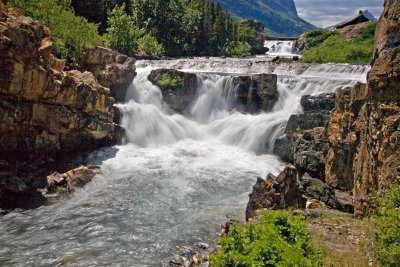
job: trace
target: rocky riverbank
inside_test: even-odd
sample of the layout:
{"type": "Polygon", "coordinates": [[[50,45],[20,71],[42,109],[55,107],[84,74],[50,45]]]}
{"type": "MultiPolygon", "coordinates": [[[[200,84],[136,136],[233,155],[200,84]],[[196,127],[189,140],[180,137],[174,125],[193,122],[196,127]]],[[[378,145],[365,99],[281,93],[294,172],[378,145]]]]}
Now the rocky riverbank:
{"type": "Polygon", "coordinates": [[[268,176],[266,180],[260,179],[256,183],[247,208],[247,218],[253,218],[257,209],[303,208],[306,201],[291,201],[305,195],[310,200],[318,200],[333,208],[361,215],[371,214],[370,194],[393,183],[400,183],[400,114],[400,60],[400,24],[397,16],[400,12],[400,3],[393,0],[386,0],[383,14],[379,21],[375,37],[374,56],[367,84],[360,84],[340,91],[335,94],[324,94],[314,97],[304,96],[301,102],[305,113],[290,117],[284,136],[276,142],[274,152],[287,162],[292,163],[278,177],[268,176]]]}
{"type": "Polygon", "coordinates": [[[119,111],[114,107],[115,99],[123,100],[126,89],[135,76],[135,60],[104,48],[94,48],[88,52],[80,70],[64,71],[65,61],[56,58],[52,53],[52,41],[50,31],[39,22],[24,16],[14,9],[7,9],[0,3],[0,134],[0,159],[2,168],[0,174],[0,208],[16,208],[24,205],[18,201],[13,202],[12,195],[23,199],[25,195],[35,194],[38,188],[46,187],[46,176],[53,171],[66,171],[63,162],[72,162],[80,153],[120,142],[124,131],[119,125],[119,111]]]}

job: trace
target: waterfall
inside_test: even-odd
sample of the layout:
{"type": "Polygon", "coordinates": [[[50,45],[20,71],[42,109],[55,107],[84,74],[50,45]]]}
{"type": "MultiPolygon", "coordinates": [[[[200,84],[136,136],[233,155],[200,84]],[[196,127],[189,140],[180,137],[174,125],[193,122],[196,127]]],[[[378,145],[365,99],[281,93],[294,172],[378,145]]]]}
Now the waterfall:
{"type": "Polygon", "coordinates": [[[276,139],[282,135],[289,117],[302,111],[300,100],[303,95],[334,91],[365,81],[369,66],[341,64],[271,64],[259,59],[203,59],[159,61],[137,61],[137,76],[129,89],[125,103],[117,105],[122,113],[122,124],[125,129],[126,141],[123,145],[101,149],[91,154],[87,160],[87,164],[97,164],[101,166],[101,174],[83,189],[77,191],[65,200],[30,211],[14,211],[0,218],[0,266],[58,266],[62,265],[81,266],[157,266],[176,252],[175,247],[218,239],[219,233],[218,223],[224,222],[227,214],[243,214],[248,199],[248,195],[258,176],[265,177],[267,173],[279,174],[283,167],[282,162],[271,153],[276,139]],[[279,100],[270,112],[253,115],[233,109],[238,91],[238,77],[243,73],[274,73],[278,75],[279,100]],[[163,100],[162,92],[147,79],[151,71],[160,67],[167,68],[183,68],[197,75],[196,94],[183,115],[174,113],[163,100]]]}
{"type": "MultiPolygon", "coordinates": [[[[185,139],[218,141],[227,144],[237,146],[256,153],[272,152],[275,141],[284,131],[286,123],[291,115],[301,112],[300,100],[303,95],[314,95],[329,92],[334,92],[342,88],[355,85],[356,82],[363,80],[368,69],[364,66],[352,65],[326,65],[311,65],[307,68],[301,70],[300,74],[295,73],[300,71],[277,67],[274,71],[278,76],[278,90],[280,97],[278,102],[272,112],[255,115],[241,113],[233,108],[238,87],[237,78],[239,74],[197,73],[197,87],[196,96],[186,112],[186,116],[173,113],[162,100],[161,91],[147,80],[147,77],[155,67],[149,66],[137,69],[138,75],[128,92],[127,103],[118,105],[123,114],[122,124],[126,130],[127,141],[142,147],[172,144],[185,139]]],[[[247,101],[247,105],[251,105],[252,88],[249,89],[247,101]]]]}
{"type": "Polygon", "coordinates": [[[269,55],[278,56],[291,56],[298,55],[294,53],[294,42],[292,41],[270,40],[272,41],[266,41],[264,46],[270,50],[266,53],[269,55]]]}

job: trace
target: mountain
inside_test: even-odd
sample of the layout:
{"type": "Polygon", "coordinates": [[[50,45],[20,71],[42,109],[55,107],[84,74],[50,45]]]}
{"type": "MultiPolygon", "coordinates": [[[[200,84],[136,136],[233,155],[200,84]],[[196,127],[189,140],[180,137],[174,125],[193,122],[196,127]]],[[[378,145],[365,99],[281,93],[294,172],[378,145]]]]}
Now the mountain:
{"type": "Polygon", "coordinates": [[[212,0],[212,2],[221,4],[223,8],[238,18],[247,18],[259,20],[265,24],[267,32],[270,36],[298,36],[304,32],[316,28],[315,26],[299,17],[294,0],[212,0]]]}

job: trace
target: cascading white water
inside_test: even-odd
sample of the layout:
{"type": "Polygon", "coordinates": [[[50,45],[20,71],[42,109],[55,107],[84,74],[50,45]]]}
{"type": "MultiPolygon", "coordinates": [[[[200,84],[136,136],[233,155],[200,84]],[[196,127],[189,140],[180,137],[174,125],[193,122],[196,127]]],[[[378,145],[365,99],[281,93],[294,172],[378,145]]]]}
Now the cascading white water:
{"type": "Polygon", "coordinates": [[[265,47],[269,49],[270,50],[266,53],[269,55],[278,56],[292,56],[297,55],[294,51],[294,42],[292,41],[275,40],[265,41],[265,47]]]}
{"type": "Polygon", "coordinates": [[[146,79],[150,71],[158,66],[175,66],[190,67],[193,72],[221,71],[238,72],[245,70],[258,71],[268,67],[255,62],[251,66],[247,63],[240,65],[236,60],[225,59],[226,63],[219,62],[207,69],[203,63],[171,61],[151,63],[138,62],[138,75],[128,92],[126,103],[118,105],[123,114],[122,124],[126,130],[126,144],[97,151],[88,158],[88,163],[100,164],[103,172],[83,190],[74,193],[72,197],[59,203],[34,210],[10,213],[0,218],[0,266],[55,266],[62,265],[85,266],[99,265],[144,266],[159,266],[160,261],[172,255],[176,247],[201,241],[207,242],[217,236],[219,222],[223,222],[227,213],[235,212],[243,214],[250,190],[257,176],[264,176],[267,172],[278,173],[283,164],[274,156],[265,152],[272,150],[276,138],[280,136],[290,115],[301,112],[300,99],[302,95],[330,92],[365,81],[367,67],[342,64],[279,66],[270,70],[278,75],[278,90],[281,97],[272,112],[253,115],[240,113],[231,109],[234,95],[236,91],[234,76],[199,73],[197,95],[184,116],[173,113],[163,101],[161,91],[146,79]]]}

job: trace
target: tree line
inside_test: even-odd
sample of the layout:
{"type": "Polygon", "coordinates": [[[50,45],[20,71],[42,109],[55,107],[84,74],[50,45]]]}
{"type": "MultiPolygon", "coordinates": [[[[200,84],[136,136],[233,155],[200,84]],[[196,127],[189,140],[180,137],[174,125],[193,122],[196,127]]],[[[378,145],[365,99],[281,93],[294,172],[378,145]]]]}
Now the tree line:
{"type": "Polygon", "coordinates": [[[170,56],[174,57],[187,56],[246,56],[252,53],[252,46],[257,34],[256,28],[236,20],[218,4],[203,0],[58,0],[9,0],[7,4],[21,10],[24,14],[43,21],[51,29],[55,43],[55,52],[60,56],[74,62],[79,61],[85,48],[103,43],[107,43],[110,48],[132,56],[170,56]]]}

